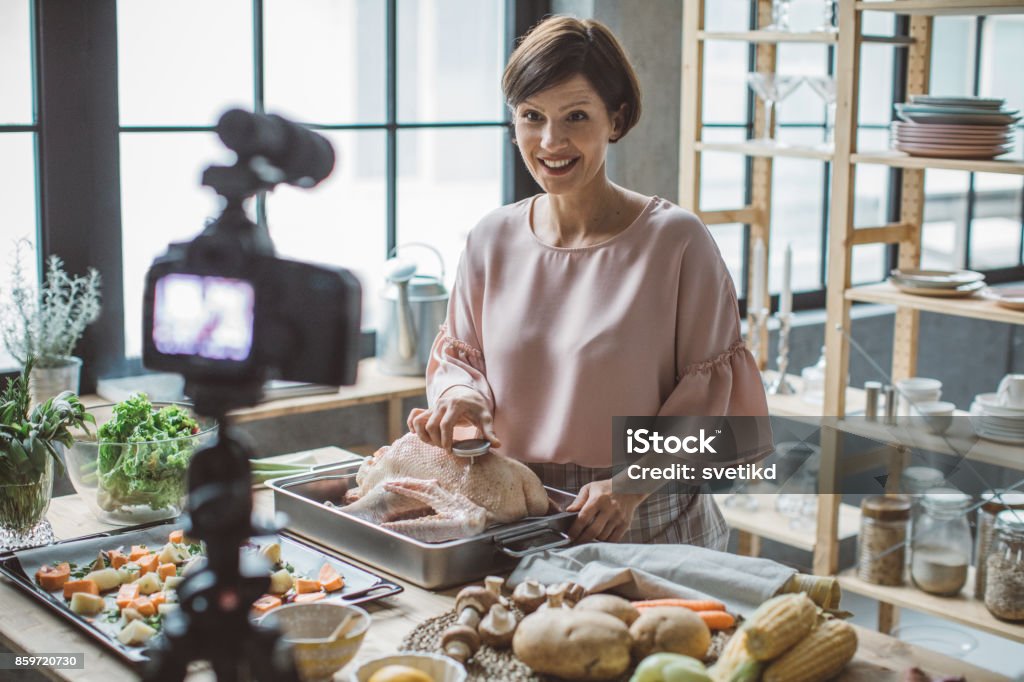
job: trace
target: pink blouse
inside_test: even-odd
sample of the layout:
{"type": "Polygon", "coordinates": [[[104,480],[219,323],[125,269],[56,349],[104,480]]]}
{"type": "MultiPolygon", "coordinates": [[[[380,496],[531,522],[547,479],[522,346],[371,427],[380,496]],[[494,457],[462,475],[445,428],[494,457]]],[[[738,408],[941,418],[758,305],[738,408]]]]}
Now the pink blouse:
{"type": "Polygon", "coordinates": [[[530,227],[534,197],[491,211],[469,234],[449,304],[447,320],[436,338],[427,371],[428,399],[432,406],[447,389],[461,384],[478,390],[490,404],[502,453],[524,462],[574,463],[586,467],[612,466],[612,416],[767,415],[766,397],[754,359],[743,343],[734,286],[713,237],[696,216],[665,200],[653,196],[633,224],[603,243],[579,248],[554,247],[539,240],[530,227]]]}

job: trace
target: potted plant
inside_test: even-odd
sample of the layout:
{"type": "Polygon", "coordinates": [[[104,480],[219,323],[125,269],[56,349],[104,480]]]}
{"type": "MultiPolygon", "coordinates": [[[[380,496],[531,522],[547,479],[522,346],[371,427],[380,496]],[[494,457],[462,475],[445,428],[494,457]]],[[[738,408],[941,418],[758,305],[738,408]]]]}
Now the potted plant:
{"type": "Polygon", "coordinates": [[[36,405],[30,410],[28,383],[34,360],[29,358],[20,376],[8,380],[5,389],[0,394],[0,550],[10,550],[50,543],[53,539],[52,529],[44,517],[50,501],[54,471],[63,472],[63,464],[57,445],[70,447],[73,441],[69,428],[85,428],[85,422],[95,422],[74,393],[65,392],[36,405]]]}
{"type": "Polygon", "coordinates": [[[31,390],[33,402],[40,402],[66,390],[78,393],[81,359],[72,356],[73,350],[89,324],[98,317],[100,310],[100,275],[91,267],[85,276],[72,277],[64,269],[63,261],[54,254],[48,258],[43,286],[39,292],[32,282],[33,278],[26,273],[22,256],[26,249],[31,250],[31,243],[22,238],[16,245],[8,302],[0,313],[0,332],[7,350],[22,366],[26,366],[30,358],[34,358],[34,369],[31,376],[31,390]]]}

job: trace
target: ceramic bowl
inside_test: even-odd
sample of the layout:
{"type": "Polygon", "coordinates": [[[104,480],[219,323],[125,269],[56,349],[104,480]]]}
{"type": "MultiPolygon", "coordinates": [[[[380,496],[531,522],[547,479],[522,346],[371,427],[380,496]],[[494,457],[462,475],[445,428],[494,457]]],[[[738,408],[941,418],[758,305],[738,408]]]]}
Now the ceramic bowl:
{"type": "Polygon", "coordinates": [[[374,659],[363,664],[350,675],[349,682],[368,682],[374,673],[389,665],[404,665],[423,672],[430,676],[434,682],[464,682],[467,678],[466,670],[461,664],[446,656],[428,653],[403,653],[374,659]]]}
{"type": "Polygon", "coordinates": [[[330,679],[334,673],[347,664],[354,658],[371,623],[371,616],[359,606],[332,603],[316,602],[284,605],[275,609],[262,619],[261,623],[276,626],[282,634],[282,638],[292,646],[294,659],[299,676],[304,682],[313,682],[330,679]],[[351,626],[347,634],[332,640],[328,638],[335,629],[350,613],[355,613],[356,623],[351,626]]]}
{"type": "Polygon", "coordinates": [[[928,430],[934,433],[939,434],[943,433],[951,427],[956,407],[954,403],[941,401],[931,401],[931,402],[916,403],[915,408],[922,417],[928,430]]]}

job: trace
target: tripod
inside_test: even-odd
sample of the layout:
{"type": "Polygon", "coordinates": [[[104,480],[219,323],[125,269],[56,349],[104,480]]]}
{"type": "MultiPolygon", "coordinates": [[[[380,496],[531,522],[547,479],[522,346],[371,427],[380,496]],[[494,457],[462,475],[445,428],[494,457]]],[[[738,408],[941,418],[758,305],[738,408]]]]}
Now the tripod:
{"type": "Polygon", "coordinates": [[[185,678],[188,664],[195,660],[208,660],[219,680],[263,680],[278,682],[298,682],[290,650],[280,639],[276,629],[252,624],[248,618],[249,607],[270,586],[265,567],[257,558],[245,554],[240,562],[240,545],[250,536],[274,533],[278,528],[256,527],[252,520],[250,453],[219,416],[218,442],[194,454],[189,468],[188,525],[186,535],[206,542],[207,565],[186,578],[179,588],[180,609],[167,615],[164,622],[164,643],[154,654],[144,672],[144,679],[150,682],[177,682],[185,678]]]}

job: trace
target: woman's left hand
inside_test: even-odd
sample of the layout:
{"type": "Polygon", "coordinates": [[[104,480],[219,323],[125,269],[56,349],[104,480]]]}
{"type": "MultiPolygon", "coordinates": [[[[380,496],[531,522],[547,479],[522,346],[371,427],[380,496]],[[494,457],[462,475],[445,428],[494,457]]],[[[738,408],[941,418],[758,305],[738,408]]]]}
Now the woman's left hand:
{"type": "Polygon", "coordinates": [[[643,494],[614,493],[612,480],[602,480],[589,483],[582,487],[576,499],[565,509],[569,512],[580,512],[567,533],[575,542],[582,543],[593,540],[615,542],[621,539],[629,528],[634,512],[647,496],[643,494]]]}

